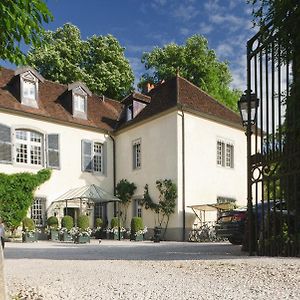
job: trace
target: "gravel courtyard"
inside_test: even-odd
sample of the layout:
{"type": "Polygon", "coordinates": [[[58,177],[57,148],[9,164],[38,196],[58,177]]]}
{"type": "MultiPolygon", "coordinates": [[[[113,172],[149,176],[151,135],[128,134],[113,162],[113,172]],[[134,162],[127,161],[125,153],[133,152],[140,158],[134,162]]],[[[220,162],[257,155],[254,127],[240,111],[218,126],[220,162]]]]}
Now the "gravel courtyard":
{"type": "Polygon", "coordinates": [[[104,240],[100,244],[94,240],[91,244],[79,245],[55,242],[41,242],[29,244],[15,243],[7,243],[4,253],[5,257],[5,274],[10,299],[41,299],[160,299],[300,299],[300,259],[294,258],[268,258],[248,257],[241,252],[239,246],[234,246],[228,243],[188,243],[162,242],[158,244],[147,241],[143,242],[113,241],[104,240]]]}

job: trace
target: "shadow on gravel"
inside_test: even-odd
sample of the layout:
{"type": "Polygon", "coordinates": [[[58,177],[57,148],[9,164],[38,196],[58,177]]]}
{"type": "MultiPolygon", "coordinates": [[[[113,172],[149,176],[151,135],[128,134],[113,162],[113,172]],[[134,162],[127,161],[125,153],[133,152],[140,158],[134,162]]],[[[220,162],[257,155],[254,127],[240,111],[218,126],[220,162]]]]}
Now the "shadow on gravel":
{"type": "Polygon", "coordinates": [[[143,260],[147,261],[164,260],[215,260],[241,258],[248,258],[247,253],[241,252],[241,247],[232,245],[228,243],[191,243],[169,242],[163,242],[156,244],[150,242],[130,243],[122,244],[122,242],[114,244],[97,243],[80,245],[72,244],[54,243],[41,242],[28,245],[8,243],[4,253],[5,259],[37,259],[60,260],[143,260]]]}

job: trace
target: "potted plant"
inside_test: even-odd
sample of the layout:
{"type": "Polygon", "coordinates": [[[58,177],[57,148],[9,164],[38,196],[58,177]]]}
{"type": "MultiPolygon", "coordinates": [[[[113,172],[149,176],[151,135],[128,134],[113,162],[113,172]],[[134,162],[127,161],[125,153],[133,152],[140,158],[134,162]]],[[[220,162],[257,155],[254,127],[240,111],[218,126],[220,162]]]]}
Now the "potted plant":
{"type": "Polygon", "coordinates": [[[144,235],[147,231],[147,229],[148,228],[144,227],[142,218],[138,217],[133,217],[131,221],[131,227],[130,240],[138,241],[142,241],[144,239],[144,235]]]}
{"type": "Polygon", "coordinates": [[[63,241],[72,241],[72,235],[70,234],[70,230],[71,230],[74,224],[73,220],[74,219],[70,216],[67,215],[63,217],[61,221],[61,229],[59,233],[60,240],[63,241]]]}
{"type": "Polygon", "coordinates": [[[119,226],[120,228],[120,238],[123,239],[124,232],[126,231],[125,228],[122,227],[122,223],[120,218],[115,217],[111,220],[111,224],[110,237],[111,239],[118,240],[119,238],[119,226]]]}
{"type": "Polygon", "coordinates": [[[56,216],[50,216],[47,220],[47,224],[49,232],[49,239],[53,241],[54,241],[59,239],[58,234],[58,220],[56,216]]]}
{"type": "Polygon", "coordinates": [[[95,223],[95,227],[93,231],[94,235],[96,239],[100,239],[103,238],[103,220],[100,218],[96,218],[95,223]]]}
{"type": "Polygon", "coordinates": [[[25,242],[33,242],[37,241],[37,237],[35,225],[34,221],[31,218],[25,217],[22,222],[22,228],[23,226],[22,235],[22,241],[25,242]]]}
{"type": "Polygon", "coordinates": [[[89,227],[89,217],[86,215],[80,215],[78,218],[77,223],[78,227],[74,229],[74,242],[77,243],[85,243],[90,242],[90,239],[91,231],[89,227]]]}

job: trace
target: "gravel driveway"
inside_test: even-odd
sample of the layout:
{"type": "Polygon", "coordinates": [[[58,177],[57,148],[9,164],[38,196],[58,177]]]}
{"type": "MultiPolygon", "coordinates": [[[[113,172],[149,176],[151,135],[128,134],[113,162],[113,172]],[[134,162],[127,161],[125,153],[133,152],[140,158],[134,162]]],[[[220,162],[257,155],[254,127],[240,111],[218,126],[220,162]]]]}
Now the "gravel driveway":
{"type": "Polygon", "coordinates": [[[15,243],[8,243],[5,252],[5,272],[9,295],[19,295],[16,299],[138,299],[252,299],[300,299],[300,260],[296,258],[266,258],[245,256],[240,250],[240,246],[234,246],[228,243],[190,243],[162,242],[158,244],[151,242],[108,241],[104,240],[101,244],[93,240],[91,244],[79,245],[55,242],[41,242],[29,244],[15,243]]]}

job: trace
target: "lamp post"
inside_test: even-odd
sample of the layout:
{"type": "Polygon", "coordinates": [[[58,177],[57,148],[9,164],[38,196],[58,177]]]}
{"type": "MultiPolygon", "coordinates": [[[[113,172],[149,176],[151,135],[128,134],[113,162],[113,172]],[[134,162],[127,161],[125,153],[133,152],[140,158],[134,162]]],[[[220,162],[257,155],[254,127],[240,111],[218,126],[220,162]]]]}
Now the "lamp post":
{"type": "Polygon", "coordinates": [[[243,125],[246,129],[247,143],[247,204],[249,228],[248,236],[249,240],[249,255],[253,255],[254,249],[254,244],[253,235],[254,231],[253,224],[253,211],[252,196],[251,173],[251,143],[252,127],[256,122],[257,109],[259,104],[259,100],[257,98],[255,93],[248,89],[243,94],[238,102],[238,106],[240,113],[243,125]]]}

